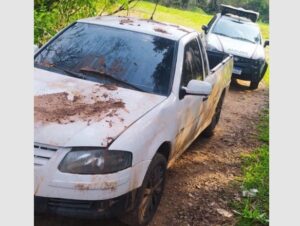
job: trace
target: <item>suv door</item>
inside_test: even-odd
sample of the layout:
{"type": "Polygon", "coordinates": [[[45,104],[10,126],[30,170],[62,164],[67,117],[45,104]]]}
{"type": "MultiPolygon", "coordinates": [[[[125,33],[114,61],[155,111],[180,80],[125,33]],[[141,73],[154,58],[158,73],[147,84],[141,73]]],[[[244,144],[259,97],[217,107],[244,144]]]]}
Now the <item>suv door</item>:
{"type": "MultiPolygon", "coordinates": [[[[179,94],[179,100],[177,104],[177,118],[178,128],[175,145],[175,155],[179,156],[194,139],[198,132],[199,125],[198,124],[199,119],[202,109],[203,97],[201,96],[187,95],[183,96],[181,91],[179,94]]],[[[199,80],[204,80],[205,74],[203,64],[203,59],[201,51],[198,43],[197,38],[194,38],[187,43],[184,48],[184,53],[182,69],[180,87],[184,86],[186,87],[190,80],[196,79],[199,80]]]]}

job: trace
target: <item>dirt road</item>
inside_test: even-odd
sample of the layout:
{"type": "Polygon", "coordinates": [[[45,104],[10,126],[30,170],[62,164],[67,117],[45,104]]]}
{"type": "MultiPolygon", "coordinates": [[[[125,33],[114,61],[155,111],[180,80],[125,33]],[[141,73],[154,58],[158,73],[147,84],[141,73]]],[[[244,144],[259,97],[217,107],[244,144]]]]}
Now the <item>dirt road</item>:
{"type": "MultiPolygon", "coordinates": [[[[241,153],[249,152],[260,144],[257,138],[256,126],[258,122],[259,114],[264,106],[268,104],[268,90],[262,84],[256,91],[251,91],[241,84],[248,84],[239,82],[239,85],[231,85],[230,91],[226,96],[219,124],[216,129],[215,135],[211,138],[207,138],[199,137],[183,155],[176,162],[168,172],[165,191],[157,213],[153,221],[149,226],[198,226],[234,225],[235,217],[230,215],[233,213],[228,204],[233,200],[240,198],[240,194],[234,184],[236,177],[240,175],[240,157],[241,153]]],[[[86,225],[93,226],[121,226],[125,225],[116,220],[102,221],[79,220],[53,217],[35,217],[35,226],[82,226],[86,225]]]]}

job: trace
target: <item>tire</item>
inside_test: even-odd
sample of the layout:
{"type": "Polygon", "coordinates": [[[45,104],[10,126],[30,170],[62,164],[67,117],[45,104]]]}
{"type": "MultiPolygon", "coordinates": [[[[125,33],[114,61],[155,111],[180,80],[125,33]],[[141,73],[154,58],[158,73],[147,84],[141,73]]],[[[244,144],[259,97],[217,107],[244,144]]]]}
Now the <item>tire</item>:
{"type": "Polygon", "coordinates": [[[268,66],[267,62],[266,62],[260,76],[258,81],[251,81],[250,84],[249,88],[250,90],[254,90],[258,88],[259,82],[261,81],[265,74],[267,70],[268,66]]]}
{"type": "Polygon", "coordinates": [[[165,177],[167,162],[164,156],[158,153],[157,153],[151,162],[146,174],[142,185],[137,194],[135,206],[133,210],[128,213],[124,216],[120,218],[120,221],[126,224],[133,226],[147,226],[154,216],[157,209],[159,205],[163,192],[165,184],[165,177]]]}
{"type": "Polygon", "coordinates": [[[223,103],[225,95],[225,92],[224,92],[221,97],[217,105],[216,110],[213,117],[211,122],[207,128],[202,132],[202,135],[205,137],[210,137],[214,135],[214,130],[219,121],[221,113],[223,103]]]}
{"type": "Polygon", "coordinates": [[[249,88],[250,90],[254,90],[258,88],[259,82],[260,81],[256,82],[258,81],[251,81],[249,88]]]}

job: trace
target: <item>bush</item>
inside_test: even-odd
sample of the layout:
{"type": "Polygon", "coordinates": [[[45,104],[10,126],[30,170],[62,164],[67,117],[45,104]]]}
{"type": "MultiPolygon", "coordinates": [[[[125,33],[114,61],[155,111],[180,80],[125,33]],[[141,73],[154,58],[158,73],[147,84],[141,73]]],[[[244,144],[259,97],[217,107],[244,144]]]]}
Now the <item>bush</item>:
{"type": "Polygon", "coordinates": [[[68,0],[46,1],[42,1],[40,0],[37,6],[35,6],[34,13],[34,39],[35,43],[40,45],[45,43],[50,38],[60,30],[69,24],[80,18],[93,16],[96,15],[98,6],[101,5],[97,1],[93,0],[68,0]]]}

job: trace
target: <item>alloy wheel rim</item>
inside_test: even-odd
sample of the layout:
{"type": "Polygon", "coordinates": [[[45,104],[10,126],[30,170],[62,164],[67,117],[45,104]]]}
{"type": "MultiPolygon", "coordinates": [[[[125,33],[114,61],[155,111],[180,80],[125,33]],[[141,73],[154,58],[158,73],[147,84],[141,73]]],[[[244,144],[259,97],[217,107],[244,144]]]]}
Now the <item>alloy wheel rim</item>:
{"type": "Polygon", "coordinates": [[[144,222],[148,219],[153,215],[157,208],[160,200],[162,191],[163,191],[164,173],[163,167],[161,165],[157,167],[156,167],[151,174],[144,192],[141,205],[141,216],[144,222]]]}

